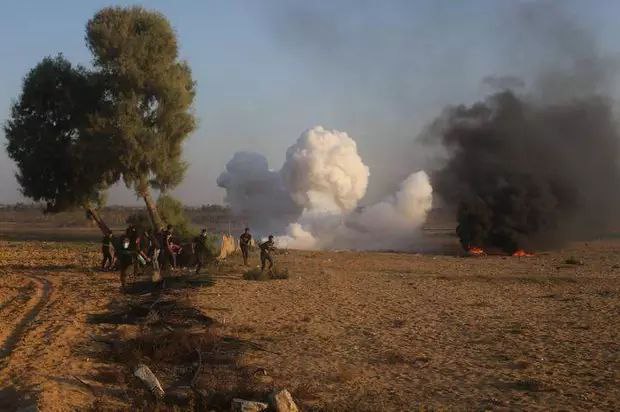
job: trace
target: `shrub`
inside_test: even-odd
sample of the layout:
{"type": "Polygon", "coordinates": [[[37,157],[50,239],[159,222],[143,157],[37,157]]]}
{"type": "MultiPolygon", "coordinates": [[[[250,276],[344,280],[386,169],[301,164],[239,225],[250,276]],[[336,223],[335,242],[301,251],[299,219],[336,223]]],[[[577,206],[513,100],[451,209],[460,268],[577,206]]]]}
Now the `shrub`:
{"type": "Polygon", "coordinates": [[[276,267],[274,267],[270,272],[272,280],[273,279],[287,279],[289,278],[289,274],[288,269],[284,268],[285,269],[280,269],[276,267]]]}
{"type": "Polygon", "coordinates": [[[578,259],[574,257],[568,257],[564,262],[565,264],[574,265],[582,265],[584,264],[583,260],[578,259]]]}
{"type": "Polygon", "coordinates": [[[221,241],[220,236],[214,234],[208,233],[205,241],[207,253],[209,258],[214,259],[220,254],[220,245],[221,241]]]}
{"type": "MultiPolygon", "coordinates": [[[[174,228],[175,234],[178,239],[184,241],[190,240],[198,234],[196,229],[192,227],[190,221],[185,214],[182,203],[171,196],[167,195],[161,195],[157,201],[157,208],[162,220],[166,224],[171,224],[174,228]]],[[[129,225],[134,225],[141,234],[151,228],[151,221],[145,211],[138,211],[128,216],[125,223],[129,225]]],[[[210,243],[214,242],[211,239],[210,243]]]]}
{"type": "Polygon", "coordinates": [[[252,280],[263,281],[275,279],[288,279],[289,277],[288,269],[279,269],[275,267],[270,270],[261,271],[259,268],[254,268],[250,269],[244,273],[243,278],[246,280],[252,280]]]}
{"type": "Polygon", "coordinates": [[[176,234],[180,238],[187,240],[190,239],[198,234],[196,229],[192,228],[190,221],[185,214],[185,213],[182,203],[170,195],[160,195],[157,201],[157,209],[162,219],[165,223],[173,226],[176,234]]]}
{"type": "Polygon", "coordinates": [[[243,274],[243,278],[246,280],[267,280],[270,278],[268,273],[260,270],[261,269],[256,268],[252,268],[247,271],[243,274]]]}

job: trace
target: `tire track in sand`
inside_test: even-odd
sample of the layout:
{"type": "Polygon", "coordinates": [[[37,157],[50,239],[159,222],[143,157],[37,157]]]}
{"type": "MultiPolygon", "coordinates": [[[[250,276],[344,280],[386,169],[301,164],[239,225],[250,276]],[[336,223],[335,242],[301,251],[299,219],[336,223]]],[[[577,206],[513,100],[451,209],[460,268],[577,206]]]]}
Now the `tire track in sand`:
{"type": "Polygon", "coordinates": [[[42,277],[30,275],[30,278],[35,286],[35,291],[24,307],[23,311],[24,315],[19,320],[5,338],[0,347],[0,369],[4,369],[8,360],[13,352],[16,348],[21,338],[25,333],[30,325],[49,301],[52,290],[52,285],[48,280],[42,277]]]}

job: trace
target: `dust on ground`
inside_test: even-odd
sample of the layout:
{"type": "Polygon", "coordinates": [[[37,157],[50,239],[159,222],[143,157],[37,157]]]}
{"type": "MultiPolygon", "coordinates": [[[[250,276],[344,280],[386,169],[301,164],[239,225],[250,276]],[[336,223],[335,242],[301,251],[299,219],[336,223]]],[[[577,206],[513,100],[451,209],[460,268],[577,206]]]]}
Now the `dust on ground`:
{"type": "MultiPolygon", "coordinates": [[[[422,407],[456,409],[531,409],[614,410],[620,403],[620,240],[610,239],[584,243],[527,258],[491,256],[481,258],[395,253],[316,252],[289,251],[276,255],[277,266],[288,269],[289,279],[261,281],[244,280],[240,257],[234,257],[218,268],[210,268],[212,283],[177,292],[185,302],[214,322],[218,335],[249,344],[235,353],[234,367],[247,372],[244,382],[230,381],[225,396],[255,388],[287,387],[305,410],[410,410],[422,407]]],[[[138,296],[121,295],[116,275],[97,271],[98,245],[8,241],[0,243],[0,343],[0,410],[36,403],[41,410],[102,409],[135,409],[135,396],[147,397],[124,364],[108,354],[111,348],[92,337],[102,336],[133,337],[137,330],[127,325],[89,321],[93,314],[106,313],[138,296]]],[[[150,365],[168,388],[175,384],[152,359],[150,365]]],[[[218,377],[205,370],[197,382],[207,388],[218,377]]],[[[208,356],[222,355],[228,348],[224,345],[208,356]]],[[[221,364],[210,369],[226,375],[221,364]]]]}

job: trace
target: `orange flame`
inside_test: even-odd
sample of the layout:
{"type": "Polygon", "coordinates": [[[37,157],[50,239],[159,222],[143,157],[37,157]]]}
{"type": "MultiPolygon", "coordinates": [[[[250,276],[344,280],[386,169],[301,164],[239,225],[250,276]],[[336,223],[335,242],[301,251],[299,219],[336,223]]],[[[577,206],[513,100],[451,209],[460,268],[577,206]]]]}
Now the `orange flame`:
{"type": "Polygon", "coordinates": [[[472,247],[468,250],[468,254],[472,256],[481,256],[486,255],[486,253],[482,248],[476,247],[472,247]]]}
{"type": "Polygon", "coordinates": [[[525,252],[523,249],[517,249],[512,255],[512,256],[517,257],[530,257],[535,255],[533,254],[525,252]]]}

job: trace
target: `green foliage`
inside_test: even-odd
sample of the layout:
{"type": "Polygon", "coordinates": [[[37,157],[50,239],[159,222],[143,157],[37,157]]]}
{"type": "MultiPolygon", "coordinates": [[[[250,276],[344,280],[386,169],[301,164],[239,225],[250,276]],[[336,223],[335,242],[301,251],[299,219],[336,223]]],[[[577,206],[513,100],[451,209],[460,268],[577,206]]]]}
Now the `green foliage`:
{"type": "Polygon", "coordinates": [[[97,129],[107,132],[115,138],[114,147],[118,148],[118,164],[126,184],[133,187],[141,194],[148,189],[149,183],[164,191],[178,184],[182,178],[187,165],[181,160],[182,143],[195,128],[195,120],[190,108],[194,98],[194,84],[188,64],[178,60],[176,36],[169,23],[162,14],[146,10],[140,7],[109,7],[101,10],[88,22],[86,40],[94,58],[94,64],[103,76],[106,87],[108,110],[96,117],[97,129]]]}
{"type": "MultiPolygon", "coordinates": [[[[185,213],[184,208],[181,202],[169,195],[161,195],[157,201],[157,209],[164,223],[174,226],[175,235],[179,238],[187,241],[198,235],[197,230],[192,227],[190,222],[185,213]]],[[[141,231],[149,230],[152,227],[147,213],[143,211],[139,211],[128,216],[125,223],[129,225],[134,225],[141,231]]],[[[209,242],[213,241],[210,238],[209,242]]]]}
{"type": "Polygon", "coordinates": [[[32,69],[24,79],[22,92],[17,102],[12,105],[10,117],[3,128],[8,142],[7,153],[16,163],[18,168],[17,179],[24,195],[37,201],[46,201],[48,211],[57,212],[102,201],[102,190],[119,178],[112,170],[113,163],[105,150],[99,150],[110,145],[108,137],[94,133],[89,126],[90,114],[100,111],[102,92],[98,78],[81,67],[74,67],[61,55],[45,58],[32,69]]]}
{"type": "Polygon", "coordinates": [[[197,235],[197,231],[191,227],[191,223],[185,214],[183,206],[181,202],[169,195],[161,195],[157,201],[157,209],[162,219],[165,223],[173,226],[177,236],[184,239],[189,239],[197,235]]]}
{"type": "Polygon", "coordinates": [[[211,234],[207,234],[205,241],[206,251],[208,260],[215,260],[215,258],[219,256],[220,252],[220,248],[221,238],[217,235],[211,234]]]}
{"type": "MultiPolygon", "coordinates": [[[[5,130],[8,142],[7,151],[18,167],[17,177],[24,195],[38,201],[46,201],[50,212],[102,202],[102,191],[122,177],[128,187],[133,187],[144,199],[156,228],[160,224],[155,205],[151,198],[150,187],[156,187],[164,192],[180,183],[187,166],[182,159],[182,143],[195,128],[195,120],[191,108],[195,93],[190,69],[185,62],[179,61],[176,36],[169,23],[162,14],[137,7],[112,7],[102,9],[87,23],[86,42],[93,55],[94,70],[90,72],[81,67],[75,68],[61,56],[43,59],[25,78],[21,97],[13,106],[5,130]]],[[[176,215],[167,217],[175,224],[176,215]]]]}

